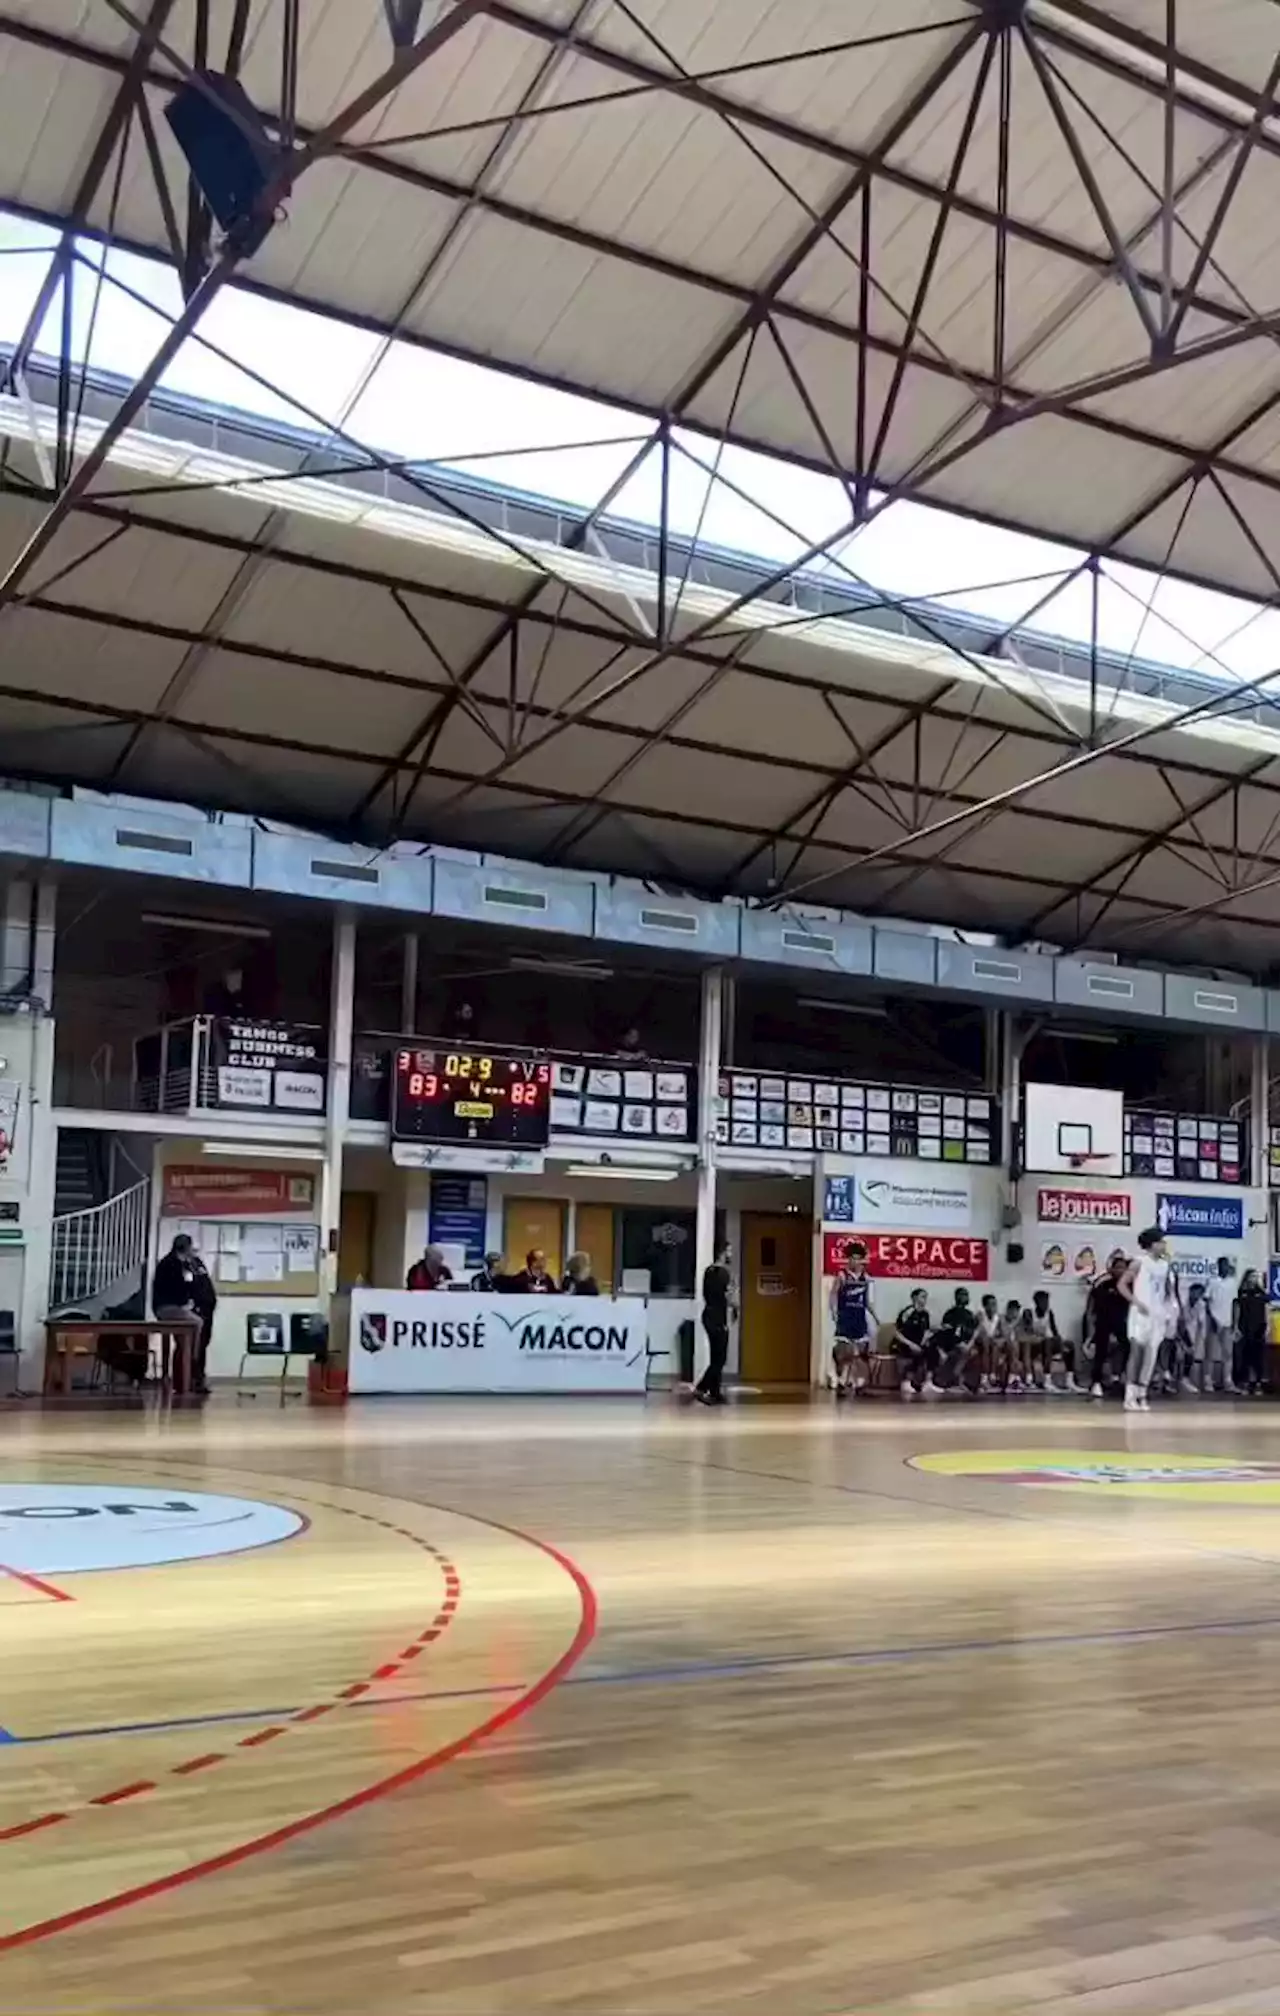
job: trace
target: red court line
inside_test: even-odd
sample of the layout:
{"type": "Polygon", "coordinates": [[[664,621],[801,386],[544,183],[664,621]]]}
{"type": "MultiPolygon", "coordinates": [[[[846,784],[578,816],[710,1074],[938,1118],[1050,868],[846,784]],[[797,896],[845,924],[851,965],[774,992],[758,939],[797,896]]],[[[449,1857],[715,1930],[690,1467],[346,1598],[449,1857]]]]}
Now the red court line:
{"type": "MultiPolygon", "coordinates": [[[[581,1612],[575,1634],[566,1650],[524,1694],[507,1703],[471,1731],[395,1773],[331,1805],[202,1862],[0,1938],[0,1954],[77,1927],[125,1907],[167,1894],[197,1879],[235,1866],[255,1855],[276,1848],[329,1821],[349,1814],[421,1779],[474,1749],[530,1712],[554,1690],[586,1653],[598,1630],[598,1604],[592,1585],[575,1561],[548,1542],[508,1524],[472,1513],[458,1514],[443,1505],[427,1506],[507,1534],[545,1554],[567,1574],[578,1594],[581,1612]]],[[[24,1825],[22,1832],[66,1817],[58,1813],[24,1825]]]]}
{"type": "Polygon", "coordinates": [[[8,1565],[0,1563],[0,1572],[49,1599],[59,1602],[71,1602],[75,1600],[69,1593],[36,1576],[8,1565]]]}

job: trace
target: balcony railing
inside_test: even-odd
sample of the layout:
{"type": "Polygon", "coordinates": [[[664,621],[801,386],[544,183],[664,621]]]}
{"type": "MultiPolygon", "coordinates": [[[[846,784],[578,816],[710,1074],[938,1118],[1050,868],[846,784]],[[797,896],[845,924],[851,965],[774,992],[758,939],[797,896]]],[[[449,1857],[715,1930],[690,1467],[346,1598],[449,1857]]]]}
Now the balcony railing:
{"type": "Polygon", "coordinates": [[[230,1112],[306,1116],[322,1116],[326,1105],[327,1049],[323,1030],[317,1026],[232,1017],[201,1015],[163,1027],[134,1043],[131,1110],[164,1114],[230,1112]]]}

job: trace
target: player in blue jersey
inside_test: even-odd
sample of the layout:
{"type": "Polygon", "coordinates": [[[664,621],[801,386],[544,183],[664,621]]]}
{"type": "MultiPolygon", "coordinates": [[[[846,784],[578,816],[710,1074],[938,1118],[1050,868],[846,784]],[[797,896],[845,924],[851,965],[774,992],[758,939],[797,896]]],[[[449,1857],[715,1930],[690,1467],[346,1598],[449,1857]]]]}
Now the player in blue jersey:
{"type": "Polygon", "coordinates": [[[837,1397],[842,1398],[865,1389],[869,1381],[871,1351],[879,1322],[871,1298],[871,1285],[866,1266],[866,1247],[855,1241],[847,1249],[844,1266],[833,1282],[830,1298],[830,1310],[834,1332],[833,1355],[837,1397]]]}

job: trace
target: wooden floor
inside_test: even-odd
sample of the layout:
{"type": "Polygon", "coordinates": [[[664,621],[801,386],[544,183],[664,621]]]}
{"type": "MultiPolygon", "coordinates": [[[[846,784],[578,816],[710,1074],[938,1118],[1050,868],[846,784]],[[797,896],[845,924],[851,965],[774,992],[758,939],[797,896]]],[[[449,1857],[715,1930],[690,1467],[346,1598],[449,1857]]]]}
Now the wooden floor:
{"type": "Polygon", "coordinates": [[[549,2010],[665,2016],[704,2010],[819,2016],[831,2013],[1280,2012],[1280,1408],[1180,1403],[1141,1419],[1068,1401],[836,1411],[827,1400],[707,1412],[624,1404],[368,1402],[340,1413],[212,1404],[202,1416],[7,1413],[0,1418],[0,1550],[63,1543],[10,1486],[109,1507],[80,1523],[134,1546],[139,1490],[267,1502],[298,1529],[271,1546],[167,1565],[62,1573],[16,1564],[0,1594],[0,2011],[103,2016],[475,2016],[549,2010]]]}

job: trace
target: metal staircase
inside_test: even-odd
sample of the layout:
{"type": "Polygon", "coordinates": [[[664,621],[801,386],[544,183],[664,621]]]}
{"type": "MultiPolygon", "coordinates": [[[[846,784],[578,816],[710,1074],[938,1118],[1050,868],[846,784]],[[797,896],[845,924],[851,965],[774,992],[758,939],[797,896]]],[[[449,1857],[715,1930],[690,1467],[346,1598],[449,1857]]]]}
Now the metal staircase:
{"type": "Polygon", "coordinates": [[[134,1294],[141,1285],[148,1247],[151,1184],[123,1145],[98,1132],[61,1129],[58,1141],[48,1307],[55,1314],[75,1308],[94,1314],[134,1294]]]}

